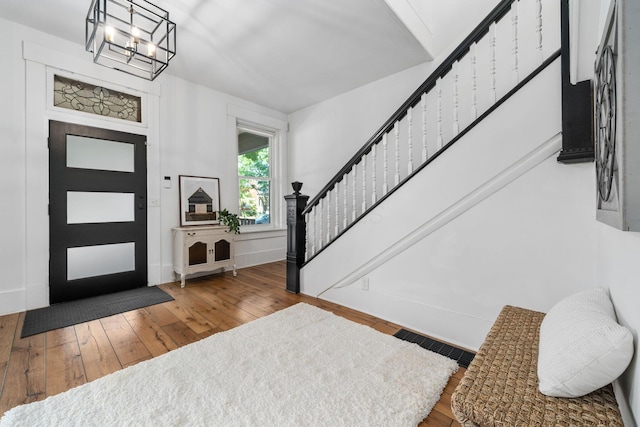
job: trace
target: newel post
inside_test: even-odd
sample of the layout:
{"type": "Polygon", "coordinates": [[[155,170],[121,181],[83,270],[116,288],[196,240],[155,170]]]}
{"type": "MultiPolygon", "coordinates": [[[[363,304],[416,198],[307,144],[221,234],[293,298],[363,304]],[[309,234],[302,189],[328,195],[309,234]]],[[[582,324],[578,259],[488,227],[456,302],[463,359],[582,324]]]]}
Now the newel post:
{"type": "Polygon", "coordinates": [[[587,80],[572,84],[570,77],[570,17],[569,0],[561,0],[561,71],[562,93],[562,150],[557,159],[558,162],[567,164],[593,161],[595,156],[592,118],[593,120],[593,107],[591,80],[587,80]]]}
{"type": "Polygon", "coordinates": [[[306,206],[309,197],[300,193],[302,187],[302,183],[297,181],[292,183],[294,194],[284,196],[287,204],[287,259],[286,282],[286,290],[293,293],[300,293],[300,268],[304,262],[306,250],[306,223],[304,215],[302,213],[306,206]]]}

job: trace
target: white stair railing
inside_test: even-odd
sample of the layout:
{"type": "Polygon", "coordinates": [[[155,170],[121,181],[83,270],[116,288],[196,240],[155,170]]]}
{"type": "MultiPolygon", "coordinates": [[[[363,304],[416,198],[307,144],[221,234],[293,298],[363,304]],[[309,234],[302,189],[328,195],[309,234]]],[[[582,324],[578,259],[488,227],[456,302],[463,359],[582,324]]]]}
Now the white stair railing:
{"type": "Polygon", "coordinates": [[[413,175],[418,172],[496,107],[529,77],[539,72],[560,55],[560,28],[546,28],[545,18],[560,15],[560,6],[556,0],[503,0],[366,144],[318,195],[310,201],[304,212],[307,222],[307,261],[318,254],[369,211],[374,208],[413,175]],[[414,144],[414,133],[421,136],[421,144],[414,144]],[[389,178],[391,155],[393,179],[389,178]],[[381,167],[376,166],[382,149],[381,167]],[[381,195],[377,187],[381,181],[381,195]],[[532,57],[535,61],[524,61],[532,57]],[[549,52],[545,58],[542,52],[549,52]],[[401,168],[401,163],[408,165],[401,168]]]}

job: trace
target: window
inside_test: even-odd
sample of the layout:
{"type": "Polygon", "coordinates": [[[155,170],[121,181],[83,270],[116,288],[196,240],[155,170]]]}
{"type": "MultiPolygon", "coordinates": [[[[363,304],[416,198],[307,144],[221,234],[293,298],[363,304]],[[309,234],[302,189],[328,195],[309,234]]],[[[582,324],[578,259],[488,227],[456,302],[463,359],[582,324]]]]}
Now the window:
{"type": "Polygon", "coordinates": [[[54,77],[54,89],[53,100],[54,106],[73,110],[131,121],[138,122],[142,122],[141,113],[141,97],[114,90],[84,82],[60,76],[56,74],[54,77]]]}
{"type": "Polygon", "coordinates": [[[271,224],[272,164],[272,150],[274,134],[268,132],[238,126],[238,172],[239,194],[239,214],[241,225],[266,224],[271,224]]]}
{"type": "MultiPolygon", "coordinates": [[[[284,197],[288,187],[286,161],[288,124],[285,120],[254,111],[240,106],[228,104],[228,114],[229,162],[236,165],[237,171],[236,192],[237,208],[229,209],[238,213],[241,220],[241,232],[258,232],[258,236],[264,236],[263,232],[271,232],[282,233],[285,229],[286,220],[285,216],[286,208],[284,197]]],[[[236,171],[231,171],[232,179],[236,171]]],[[[248,239],[251,237],[247,236],[240,239],[248,239]]]]}

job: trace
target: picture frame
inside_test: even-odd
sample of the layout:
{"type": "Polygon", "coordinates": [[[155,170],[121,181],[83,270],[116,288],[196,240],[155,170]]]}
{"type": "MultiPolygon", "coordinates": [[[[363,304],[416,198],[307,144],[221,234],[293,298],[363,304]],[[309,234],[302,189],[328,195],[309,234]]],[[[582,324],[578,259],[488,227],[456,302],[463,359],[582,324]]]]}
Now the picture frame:
{"type": "Polygon", "coordinates": [[[218,178],[197,176],[179,175],[180,218],[180,226],[212,225],[219,224],[217,213],[220,209],[220,187],[218,178]]]}

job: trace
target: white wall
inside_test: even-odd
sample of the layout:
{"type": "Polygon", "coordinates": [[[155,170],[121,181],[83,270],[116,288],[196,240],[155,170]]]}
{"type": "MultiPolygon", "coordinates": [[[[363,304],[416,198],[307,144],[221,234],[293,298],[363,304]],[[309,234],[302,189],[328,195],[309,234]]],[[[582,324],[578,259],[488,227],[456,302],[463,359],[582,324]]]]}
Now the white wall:
{"type": "MultiPolygon", "coordinates": [[[[637,354],[640,350],[639,336],[640,326],[640,262],[640,232],[623,232],[596,221],[596,243],[595,284],[609,289],[619,322],[633,332],[635,347],[635,354],[628,368],[615,384],[618,400],[624,399],[626,405],[621,405],[623,409],[630,409],[631,414],[623,412],[627,425],[635,425],[640,418],[640,358],[637,354]]],[[[593,78],[593,65],[595,61],[595,47],[599,44],[610,4],[610,0],[601,0],[597,2],[573,2],[580,3],[578,10],[580,14],[579,32],[581,39],[577,53],[578,71],[578,80],[593,78]]],[[[618,86],[625,88],[625,93],[634,95],[624,97],[631,126],[637,127],[637,119],[640,103],[636,94],[637,90],[629,89],[629,83],[634,84],[637,80],[618,86]]],[[[624,28],[628,39],[635,41],[634,37],[629,36],[631,28],[636,34],[640,17],[636,3],[627,0],[629,5],[635,5],[635,13],[626,13],[625,18],[626,24],[624,28]]],[[[626,165],[628,172],[637,171],[638,165],[634,165],[628,161],[626,165]]],[[[626,127],[624,132],[619,131],[621,135],[635,135],[633,129],[626,127]]],[[[595,186],[594,190],[594,201],[591,209],[595,210],[595,186]]]]}
{"type": "MultiPolygon", "coordinates": [[[[152,83],[93,64],[90,56],[83,47],[8,21],[0,19],[0,54],[3,58],[0,77],[6,84],[4,101],[0,105],[0,198],[0,220],[3,224],[0,233],[0,270],[4,279],[0,282],[0,315],[48,305],[48,153],[47,146],[48,120],[53,119],[147,135],[148,140],[147,157],[148,199],[160,199],[160,207],[148,207],[148,237],[149,283],[153,285],[174,280],[171,271],[171,227],[178,226],[178,174],[220,177],[222,207],[236,210],[234,196],[236,190],[234,162],[230,162],[233,136],[229,134],[229,108],[242,108],[255,116],[286,125],[286,115],[174,77],[166,72],[152,83]],[[54,109],[49,103],[50,78],[55,71],[109,87],[138,94],[144,98],[144,124],[127,124],[90,115],[54,109]],[[164,189],[161,184],[163,176],[172,176],[172,189],[164,189]]],[[[236,251],[239,267],[284,259],[286,247],[285,234],[279,221],[279,228],[269,232],[247,233],[240,236],[236,251]]]]}
{"type": "Polygon", "coordinates": [[[11,312],[24,306],[24,294],[26,255],[25,231],[26,227],[25,212],[26,184],[25,179],[25,135],[24,65],[22,61],[22,51],[20,43],[13,43],[15,27],[0,19],[0,39],[8,41],[0,44],[0,57],[4,58],[0,71],[0,80],[7,83],[4,89],[7,91],[5,101],[0,103],[0,196],[2,200],[0,205],[0,270],[2,277],[0,284],[0,314],[11,312]],[[15,289],[23,289],[16,294],[15,289]]]}
{"type": "Polygon", "coordinates": [[[443,1],[435,0],[406,0],[421,18],[427,27],[431,30],[432,36],[433,54],[437,57],[454,47],[478,25],[481,19],[487,15],[497,4],[499,0],[475,0],[471,2],[466,0],[443,1]],[[459,12],[463,9],[464,13],[459,12]]]}
{"type": "Polygon", "coordinates": [[[591,79],[593,75],[595,54],[594,54],[600,42],[602,31],[609,6],[611,0],[595,0],[586,2],[577,0],[569,0],[571,21],[570,32],[571,66],[571,79],[572,83],[591,79]]]}
{"type": "Polygon", "coordinates": [[[636,419],[640,419],[640,358],[638,354],[640,350],[639,344],[640,322],[640,262],[640,233],[632,232],[623,232],[601,223],[597,223],[597,264],[596,285],[609,288],[619,322],[631,330],[634,336],[635,354],[628,368],[619,380],[619,384],[636,419]]]}
{"type": "Polygon", "coordinates": [[[553,155],[506,186],[434,230],[426,237],[345,288],[328,290],[322,298],[352,307],[476,351],[503,306],[509,304],[546,312],[559,300],[570,294],[594,286],[593,265],[584,262],[594,262],[593,215],[584,208],[590,206],[592,172],[588,166],[569,167],[556,164],[557,150],[553,155]],[[361,288],[362,280],[368,281],[368,291],[361,288]]]}
{"type": "MultiPolygon", "coordinates": [[[[251,111],[254,122],[262,119],[274,126],[286,128],[286,115],[241,100],[211,89],[196,85],[187,81],[170,76],[163,84],[160,102],[160,133],[161,137],[160,172],[155,179],[159,181],[165,176],[171,176],[172,185],[170,189],[161,188],[162,210],[162,224],[160,228],[162,243],[162,282],[172,281],[171,228],[179,225],[179,200],[178,175],[186,175],[219,177],[221,184],[221,207],[237,212],[236,164],[235,125],[229,126],[229,110],[251,111]]],[[[280,219],[274,217],[275,229],[268,232],[244,232],[236,237],[236,262],[240,268],[284,259],[286,250],[286,232],[280,219]]],[[[284,205],[284,199],[273,195],[274,203],[284,205]]]]}

